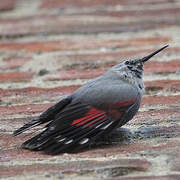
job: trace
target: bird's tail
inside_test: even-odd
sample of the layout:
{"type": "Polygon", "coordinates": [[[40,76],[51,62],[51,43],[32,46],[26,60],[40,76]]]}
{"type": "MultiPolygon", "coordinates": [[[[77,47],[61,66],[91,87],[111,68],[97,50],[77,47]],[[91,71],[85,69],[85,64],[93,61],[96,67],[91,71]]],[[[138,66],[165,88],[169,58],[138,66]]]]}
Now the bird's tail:
{"type": "Polygon", "coordinates": [[[53,106],[52,106],[49,108],[36,119],[33,120],[25,124],[25,125],[18,129],[13,132],[13,135],[16,136],[24,132],[29,129],[37,126],[41,124],[48,123],[53,120],[56,114],[63,109],[66,105],[70,103],[72,99],[70,95],[69,97],[67,97],[63,99],[57,103],[53,106]]]}
{"type": "Polygon", "coordinates": [[[25,125],[18,129],[13,132],[13,135],[16,136],[24,132],[30,128],[32,128],[41,124],[43,123],[38,119],[34,119],[36,120],[33,120],[25,124],[25,125]]]}

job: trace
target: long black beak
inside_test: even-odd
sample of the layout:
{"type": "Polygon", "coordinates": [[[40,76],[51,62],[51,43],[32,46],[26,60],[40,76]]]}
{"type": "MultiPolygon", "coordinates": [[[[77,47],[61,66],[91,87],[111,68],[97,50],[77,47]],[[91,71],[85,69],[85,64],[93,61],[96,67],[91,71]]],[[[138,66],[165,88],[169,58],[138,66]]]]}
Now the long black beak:
{"type": "Polygon", "coordinates": [[[144,57],[144,58],[141,59],[141,63],[142,61],[143,63],[149,60],[150,58],[158,53],[164,49],[168,47],[168,45],[165,46],[154,52],[149,55],[144,57]]]}

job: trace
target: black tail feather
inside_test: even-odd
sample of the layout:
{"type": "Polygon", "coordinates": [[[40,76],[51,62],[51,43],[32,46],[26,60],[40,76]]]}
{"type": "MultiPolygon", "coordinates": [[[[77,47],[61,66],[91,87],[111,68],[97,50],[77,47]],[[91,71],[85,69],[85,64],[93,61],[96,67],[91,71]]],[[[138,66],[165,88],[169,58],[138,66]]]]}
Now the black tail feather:
{"type": "MultiPolygon", "coordinates": [[[[47,129],[43,131],[43,132],[32,138],[23,143],[22,147],[27,149],[36,150],[44,149],[45,147],[47,148],[52,144],[57,144],[55,138],[60,135],[63,137],[70,138],[75,138],[71,136],[73,136],[77,135],[77,139],[81,132],[82,136],[87,130],[87,128],[83,128],[83,126],[87,125],[91,122],[95,120],[96,119],[92,119],[90,122],[86,122],[85,124],[78,126],[70,126],[69,124],[63,125],[63,129],[59,130],[59,128],[55,130],[55,128],[52,132],[50,129],[51,129],[51,123],[47,124],[47,125],[45,128],[47,129]],[[42,143],[45,142],[47,143],[42,143]]],[[[99,123],[103,122],[104,116],[100,115],[99,118],[101,118],[99,122],[96,122],[96,123],[91,125],[90,128],[91,129],[99,123]]]]}
{"type": "Polygon", "coordinates": [[[59,143],[53,143],[53,145],[52,146],[48,146],[44,151],[48,154],[52,154],[53,155],[65,152],[73,152],[76,148],[81,146],[82,147],[89,146],[87,145],[91,142],[91,138],[95,135],[101,134],[100,132],[102,131],[99,129],[106,125],[106,124],[110,122],[108,120],[104,120],[106,121],[97,123],[97,127],[99,124],[103,124],[98,127],[99,128],[82,129],[79,129],[79,133],[75,132],[77,133],[73,134],[64,141],[65,142],[59,143]],[[84,139],[84,138],[88,138],[89,140],[89,142],[84,144],[79,144],[80,141],[84,139]],[[66,143],[71,140],[72,138],[73,140],[73,142],[71,143],[66,143]]]}
{"type": "Polygon", "coordinates": [[[73,97],[69,96],[65,98],[60,101],[53,106],[52,106],[49,108],[38,117],[38,119],[33,120],[29,122],[20,128],[14,131],[13,134],[15,136],[16,136],[24,132],[30,128],[32,128],[44,123],[46,123],[53,120],[57,113],[62,110],[65,106],[71,102],[72,98],[73,97]]]}
{"type": "Polygon", "coordinates": [[[14,131],[13,134],[15,136],[16,136],[24,132],[30,128],[32,128],[41,124],[43,123],[38,120],[40,119],[36,119],[34,120],[33,120],[29,122],[20,128],[14,131]]]}
{"type": "Polygon", "coordinates": [[[103,125],[107,124],[107,120],[105,120],[103,117],[102,121],[98,122],[98,120],[96,123],[92,125],[88,128],[84,128],[82,127],[90,122],[88,122],[79,126],[71,126],[67,125],[66,128],[59,132],[51,132],[47,129],[38,135],[30,139],[23,143],[22,148],[33,150],[42,150],[49,154],[56,154],[65,151],[69,151],[73,149],[77,146],[85,146],[85,144],[81,145],[78,144],[78,143],[83,137],[87,135],[91,132],[95,132],[101,127],[100,125],[97,129],[92,126],[97,126],[102,123],[103,125]],[[58,142],[58,137],[60,134],[62,138],[66,138],[66,140],[61,142],[58,142]],[[66,144],[67,141],[72,140],[70,139],[74,139],[74,142],[69,144],[66,144]],[[103,118],[105,121],[104,123],[103,118]]]}

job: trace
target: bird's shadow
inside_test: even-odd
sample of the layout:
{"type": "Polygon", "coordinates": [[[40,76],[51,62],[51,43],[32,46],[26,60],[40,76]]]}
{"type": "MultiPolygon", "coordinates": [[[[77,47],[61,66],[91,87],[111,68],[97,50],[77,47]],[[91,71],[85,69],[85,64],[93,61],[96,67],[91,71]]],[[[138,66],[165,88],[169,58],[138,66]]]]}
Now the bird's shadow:
{"type": "Polygon", "coordinates": [[[144,140],[161,137],[168,138],[174,137],[178,135],[177,131],[173,128],[175,127],[156,126],[140,126],[139,128],[134,130],[126,128],[119,128],[111,132],[110,134],[106,135],[103,136],[96,141],[91,147],[96,148],[103,146],[107,146],[115,144],[124,144],[129,143],[136,142],[140,140],[144,140]]]}

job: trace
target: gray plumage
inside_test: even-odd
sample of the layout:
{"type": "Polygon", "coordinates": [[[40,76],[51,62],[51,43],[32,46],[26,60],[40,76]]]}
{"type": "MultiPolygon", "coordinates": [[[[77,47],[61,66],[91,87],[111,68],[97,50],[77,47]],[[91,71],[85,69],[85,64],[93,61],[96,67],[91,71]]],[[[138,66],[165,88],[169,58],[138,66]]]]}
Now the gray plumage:
{"type": "Polygon", "coordinates": [[[54,154],[65,152],[76,152],[83,148],[92,144],[100,137],[105,134],[107,134],[115,128],[120,127],[132,119],[137,112],[140,106],[143,93],[144,93],[144,84],[142,79],[143,75],[143,66],[146,61],[168,46],[164,46],[164,47],[141,59],[125,61],[113,67],[103,75],[91,80],[77,90],[72,94],[51,107],[43,113],[36,119],[26,124],[22,127],[14,132],[14,135],[17,135],[32,127],[46,123],[45,130],[36,136],[23,143],[22,147],[33,150],[42,150],[47,153],[54,154]]]}

